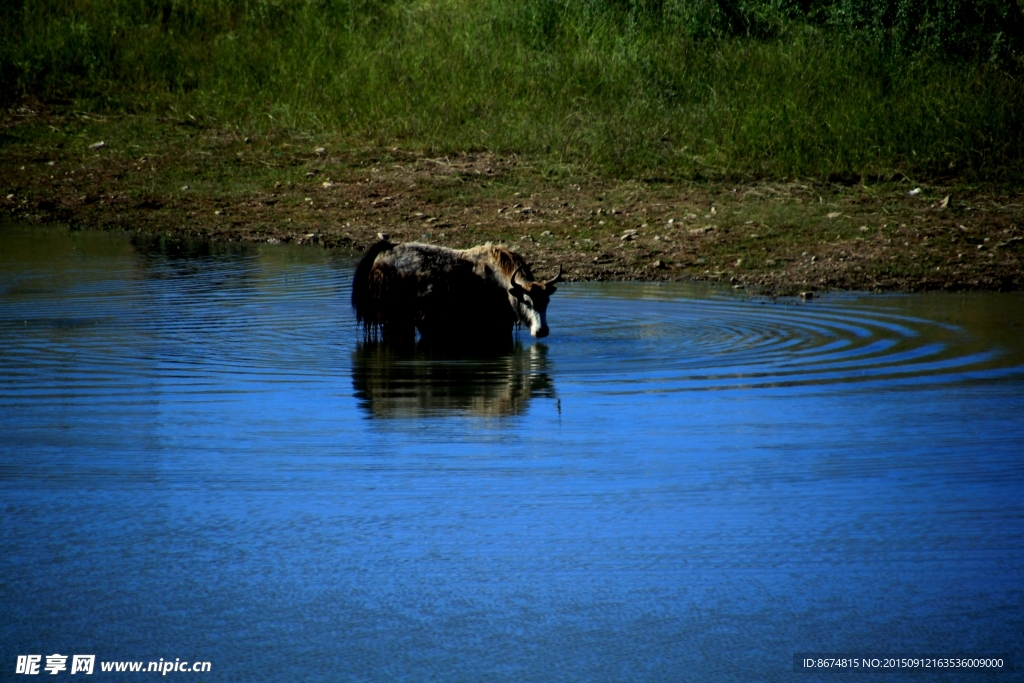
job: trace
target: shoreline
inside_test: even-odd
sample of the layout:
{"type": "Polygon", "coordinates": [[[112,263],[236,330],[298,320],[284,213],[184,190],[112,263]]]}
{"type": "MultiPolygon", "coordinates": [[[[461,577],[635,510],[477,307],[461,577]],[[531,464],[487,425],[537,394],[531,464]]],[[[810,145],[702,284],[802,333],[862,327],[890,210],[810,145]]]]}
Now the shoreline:
{"type": "Polygon", "coordinates": [[[81,229],[121,229],[171,237],[235,242],[316,244],[362,251],[384,231],[396,242],[422,241],[461,249],[488,241],[506,244],[523,255],[541,277],[562,264],[565,280],[689,280],[724,283],[762,295],[784,295],[829,291],[1024,290],[1024,200],[1018,192],[964,185],[900,182],[846,185],[814,181],[716,180],[618,180],[602,178],[568,166],[553,168],[543,160],[485,152],[438,156],[399,148],[359,147],[343,140],[279,134],[257,139],[232,130],[163,121],[140,129],[138,120],[34,112],[23,107],[5,116],[0,164],[0,217],[10,222],[65,223],[81,229]]]}

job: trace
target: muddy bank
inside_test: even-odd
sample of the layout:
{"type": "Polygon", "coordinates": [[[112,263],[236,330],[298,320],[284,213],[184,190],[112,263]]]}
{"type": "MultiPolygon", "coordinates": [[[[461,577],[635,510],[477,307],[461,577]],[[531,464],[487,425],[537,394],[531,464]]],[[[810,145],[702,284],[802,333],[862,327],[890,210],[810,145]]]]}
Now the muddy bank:
{"type": "Polygon", "coordinates": [[[819,182],[606,180],[573,168],[507,155],[484,153],[439,156],[393,148],[358,148],[339,140],[282,135],[260,137],[186,121],[110,119],[72,113],[54,114],[23,107],[5,115],[0,160],[0,217],[4,220],[69,223],[78,228],[133,230],[176,237],[249,242],[289,242],[362,250],[384,231],[395,241],[418,240],[460,248],[486,241],[505,242],[524,254],[541,276],[561,263],[567,280],[708,280],[767,294],[831,290],[1024,289],[1024,203],[1017,192],[903,180],[870,186],[819,182]]]}

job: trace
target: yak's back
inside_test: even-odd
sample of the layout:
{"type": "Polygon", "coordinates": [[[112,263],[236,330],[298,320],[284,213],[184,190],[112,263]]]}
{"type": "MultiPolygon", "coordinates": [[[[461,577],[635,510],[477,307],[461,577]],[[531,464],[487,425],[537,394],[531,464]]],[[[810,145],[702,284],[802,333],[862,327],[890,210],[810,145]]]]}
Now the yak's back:
{"type": "Polygon", "coordinates": [[[394,247],[377,259],[380,264],[394,269],[403,277],[420,279],[427,281],[443,278],[446,274],[455,272],[465,267],[467,262],[463,255],[463,252],[433,245],[414,243],[404,243],[394,247]]]}

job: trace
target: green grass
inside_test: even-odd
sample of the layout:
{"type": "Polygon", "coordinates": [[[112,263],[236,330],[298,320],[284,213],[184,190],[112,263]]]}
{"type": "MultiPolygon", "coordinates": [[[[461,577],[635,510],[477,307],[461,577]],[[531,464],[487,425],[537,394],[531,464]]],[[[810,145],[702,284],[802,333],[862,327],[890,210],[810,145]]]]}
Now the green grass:
{"type": "Polygon", "coordinates": [[[650,178],[807,177],[853,180],[895,176],[1012,182],[1024,179],[1024,84],[1020,46],[1009,29],[1023,26],[1021,6],[1009,0],[977,2],[771,2],[652,0],[448,0],[351,0],[41,0],[6,6],[0,49],[0,88],[9,105],[24,97],[64,100],[80,110],[146,113],[175,120],[195,120],[251,132],[329,133],[359,145],[400,146],[438,154],[482,149],[543,159],[552,172],[582,167],[605,176],[650,178]]]}

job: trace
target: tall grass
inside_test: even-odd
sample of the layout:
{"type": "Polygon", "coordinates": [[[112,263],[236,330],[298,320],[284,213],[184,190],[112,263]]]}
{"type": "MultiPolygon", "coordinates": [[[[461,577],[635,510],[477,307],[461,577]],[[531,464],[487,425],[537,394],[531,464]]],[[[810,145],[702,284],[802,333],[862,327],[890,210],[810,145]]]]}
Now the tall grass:
{"type": "Polygon", "coordinates": [[[583,164],[608,175],[652,177],[737,176],[869,177],[896,174],[1010,181],[1024,178],[1024,31],[1023,10],[1014,0],[838,0],[474,0],[36,0],[5,6],[0,47],[0,85],[8,103],[24,96],[74,100],[79,107],[162,113],[170,110],[254,129],[287,128],[330,133],[373,144],[413,146],[439,152],[474,149],[535,154],[559,163],[583,164]]]}

